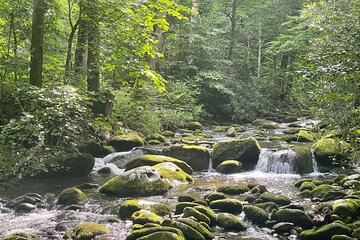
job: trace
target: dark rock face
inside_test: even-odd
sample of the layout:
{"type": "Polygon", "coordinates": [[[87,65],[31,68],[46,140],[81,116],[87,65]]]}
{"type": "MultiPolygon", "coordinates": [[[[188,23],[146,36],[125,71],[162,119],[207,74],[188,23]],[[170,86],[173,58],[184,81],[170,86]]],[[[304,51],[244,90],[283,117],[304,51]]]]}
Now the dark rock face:
{"type": "Polygon", "coordinates": [[[170,151],[169,153],[170,157],[176,158],[185,162],[190,165],[193,169],[195,171],[207,170],[209,166],[210,157],[210,153],[209,152],[206,148],[201,146],[181,145],[175,145],[170,147],[170,151]]]}

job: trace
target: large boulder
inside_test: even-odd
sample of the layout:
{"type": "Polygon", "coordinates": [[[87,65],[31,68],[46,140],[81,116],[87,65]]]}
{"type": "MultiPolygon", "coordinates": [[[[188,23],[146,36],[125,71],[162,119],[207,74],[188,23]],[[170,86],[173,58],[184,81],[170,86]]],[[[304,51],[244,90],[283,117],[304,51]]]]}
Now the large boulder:
{"type": "Polygon", "coordinates": [[[175,158],[179,159],[184,161],[192,167],[194,171],[197,171],[206,170],[209,168],[210,154],[207,148],[202,146],[190,145],[174,145],[170,147],[169,156],[175,158]]]}
{"type": "Polygon", "coordinates": [[[348,199],[343,199],[336,201],[333,205],[333,212],[345,220],[346,219],[349,217],[353,218],[360,215],[359,214],[360,200],[358,200],[358,203],[356,200],[348,199]]]}
{"type": "Polygon", "coordinates": [[[340,196],[341,199],[344,195],[345,195],[341,189],[340,187],[327,184],[321,184],[311,191],[311,196],[315,198],[330,200],[336,199],[336,196],[340,196]],[[331,196],[333,196],[335,197],[331,199],[331,196]]]}
{"type": "Polygon", "coordinates": [[[109,140],[108,145],[113,147],[117,152],[129,151],[133,149],[135,147],[143,146],[145,143],[144,139],[140,137],[138,133],[134,132],[130,132],[119,135],[113,137],[109,140]]]}
{"type": "Polygon", "coordinates": [[[345,235],[350,236],[351,232],[349,228],[342,224],[338,223],[332,223],[323,226],[317,229],[306,230],[302,232],[301,231],[300,238],[302,240],[331,240],[332,236],[337,235],[345,235]]]}
{"type": "Polygon", "coordinates": [[[189,122],[185,124],[184,127],[185,129],[193,131],[197,130],[201,130],[203,129],[203,125],[199,122],[189,122]]]}
{"type": "Polygon", "coordinates": [[[95,223],[89,223],[85,222],[87,223],[82,223],[77,225],[74,230],[72,236],[73,239],[80,240],[88,240],[93,239],[97,236],[105,234],[107,234],[109,231],[110,230],[106,227],[102,225],[95,223]]]}
{"type": "Polygon", "coordinates": [[[296,170],[297,173],[300,174],[310,173],[314,171],[313,167],[312,156],[310,148],[311,147],[307,144],[303,144],[305,145],[298,145],[291,148],[292,151],[295,152],[296,156],[295,158],[296,170]]]}
{"type": "Polygon", "coordinates": [[[260,146],[255,138],[249,137],[251,138],[236,139],[226,140],[217,142],[214,146],[213,155],[213,166],[216,167],[221,163],[226,160],[233,159],[241,162],[246,170],[252,169],[256,164],[259,158],[260,150],[260,146]]]}
{"type": "Polygon", "coordinates": [[[305,130],[300,130],[298,134],[297,135],[297,140],[300,142],[313,142],[315,139],[314,135],[311,133],[305,130]]]}
{"type": "Polygon", "coordinates": [[[174,158],[166,156],[158,155],[143,155],[130,160],[126,163],[126,167],[125,171],[126,171],[142,166],[152,166],[156,165],[160,163],[169,162],[173,163],[179,167],[185,172],[190,175],[192,175],[193,171],[193,169],[185,162],[181,160],[174,158]]]}
{"type": "Polygon", "coordinates": [[[109,195],[114,195],[119,197],[142,196],[147,196],[160,195],[165,193],[169,190],[170,186],[167,182],[163,180],[161,174],[153,168],[149,166],[143,166],[128,171],[118,176],[113,178],[100,187],[99,192],[109,195]]]}
{"type": "Polygon", "coordinates": [[[260,225],[265,223],[265,221],[269,220],[269,217],[266,211],[259,207],[250,205],[245,205],[243,208],[243,210],[247,219],[248,219],[254,223],[256,224],[260,224],[260,225]]]}
{"type": "Polygon", "coordinates": [[[247,227],[243,221],[238,217],[232,214],[228,213],[219,213],[217,217],[217,221],[218,225],[219,226],[227,230],[238,231],[244,231],[248,228],[247,227]]]}
{"type": "Polygon", "coordinates": [[[89,154],[83,153],[78,153],[72,152],[74,153],[64,153],[57,156],[53,158],[50,158],[45,161],[45,166],[48,171],[40,171],[35,177],[84,177],[90,174],[95,164],[95,158],[89,154]]]}
{"type": "Polygon", "coordinates": [[[340,159],[344,157],[344,152],[349,148],[349,144],[336,138],[323,138],[319,140],[312,146],[314,150],[314,154],[316,158],[319,163],[325,166],[332,166],[333,162],[333,159],[340,159]]]}
{"type": "Polygon", "coordinates": [[[252,124],[256,126],[259,126],[266,129],[275,129],[279,127],[277,123],[270,120],[262,119],[257,119],[253,121],[252,124]]]}
{"type": "Polygon", "coordinates": [[[155,227],[150,227],[142,228],[138,230],[132,231],[126,238],[126,240],[137,240],[142,238],[143,237],[149,237],[144,239],[152,239],[156,240],[163,239],[173,239],[171,238],[166,237],[164,238],[152,238],[152,235],[150,235],[154,233],[165,232],[170,232],[183,237],[178,239],[184,239],[183,234],[179,229],[171,227],[161,226],[153,226],[155,227]]]}
{"type": "Polygon", "coordinates": [[[220,200],[215,200],[210,203],[210,208],[219,210],[219,211],[231,213],[241,213],[243,205],[242,205],[241,201],[240,201],[236,199],[218,199],[220,200]]]}
{"type": "Polygon", "coordinates": [[[276,220],[279,222],[288,222],[292,223],[296,226],[299,226],[303,228],[304,229],[311,229],[313,226],[314,225],[312,220],[311,219],[307,214],[300,210],[296,209],[281,209],[276,212],[276,220]]]}
{"type": "Polygon", "coordinates": [[[67,205],[78,204],[86,200],[87,198],[87,196],[80,190],[76,188],[69,188],[67,189],[66,189],[62,192],[60,194],[58,198],[58,202],[56,203],[63,205],[67,205]]]}
{"type": "Polygon", "coordinates": [[[173,187],[180,184],[192,183],[194,182],[193,178],[179,167],[173,163],[169,162],[163,162],[165,163],[160,163],[152,167],[157,170],[166,181],[173,187]]]}

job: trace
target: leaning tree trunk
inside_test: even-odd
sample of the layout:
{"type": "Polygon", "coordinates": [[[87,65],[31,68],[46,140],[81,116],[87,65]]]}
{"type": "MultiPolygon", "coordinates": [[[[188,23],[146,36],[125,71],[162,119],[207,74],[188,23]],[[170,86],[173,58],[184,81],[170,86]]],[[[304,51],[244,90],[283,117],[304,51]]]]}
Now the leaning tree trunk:
{"type": "Polygon", "coordinates": [[[232,57],[235,46],[236,36],[236,18],[237,2],[236,0],[232,0],[232,7],[230,19],[231,21],[231,27],[230,38],[230,42],[228,58],[230,60],[232,57]]]}
{"type": "Polygon", "coordinates": [[[87,87],[88,91],[92,91],[99,92],[100,90],[100,74],[99,57],[100,45],[99,47],[100,41],[99,27],[98,18],[98,0],[89,0],[88,11],[89,18],[90,20],[88,26],[88,32],[92,34],[88,34],[88,48],[87,71],[87,87]]]}
{"type": "Polygon", "coordinates": [[[42,86],[42,82],[43,60],[43,45],[44,23],[44,18],[46,5],[45,0],[33,0],[32,28],[31,47],[31,51],[30,74],[30,84],[40,87],[42,86]]]}

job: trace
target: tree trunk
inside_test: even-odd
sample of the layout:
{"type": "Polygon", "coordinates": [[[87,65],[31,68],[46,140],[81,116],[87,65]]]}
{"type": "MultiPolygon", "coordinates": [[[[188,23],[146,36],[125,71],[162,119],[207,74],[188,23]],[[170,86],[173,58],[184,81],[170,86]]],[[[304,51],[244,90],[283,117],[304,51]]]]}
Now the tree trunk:
{"type": "Polygon", "coordinates": [[[230,60],[232,57],[235,46],[236,30],[236,18],[237,2],[236,0],[232,0],[232,7],[230,19],[231,21],[231,27],[230,38],[230,42],[228,58],[230,60]]]}
{"type": "Polygon", "coordinates": [[[258,67],[257,76],[259,80],[261,76],[261,74],[262,54],[262,27],[260,24],[259,28],[258,41],[258,67]]]}
{"type": "Polygon", "coordinates": [[[198,24],[200,21],[199,8],[199,4],[198,0],[193,0],[192,3],[192,11],[195,11],[191,13],[191,22],[196,23],[194,24],[198,24]]]}
{"type": "Polygon", "coordinates": [[[44,18],[46,5],[45,0],[33,0],[32,28],[31,47],[31,51],[30,74],[30,84],[40,87],[42,86],[42,82],[43,60],[43,45],[44,23],[44,18]]]}
{"type": "Polygon", "coordinates": [[[88,49],[87,70],[87,87],[88,91],[92,91],[99,92],[100,90],[100,70],[99,63],[100,39],[98,17],[98,0],[89,0],[89,4],[88,6],[89,10],[88,12],[88,16],[90,20],[88,26],[88,31],[92,34],[88,34],[88,49]]]}
{"type": "Polygon", "coordinates": [[[86,0],[82,0],[80,3],[80,14],[78,30],[77,44],[75,52],[75,61],[74,66],[75,70],[79,71],[80,70],[86,70],[87,64],[87,54],[88,32],[88,25],[87,8],[87,4],[86,0]]]}
{"type": "MultiPolygon", "coordinates": [[[[71,69],[73,67],[72,64],[72,54],[73,40],[77,29],[80,23],[80,19],[77,20],[77,21],[74,26],[72,19],[72,5],[71,0],[68,0],[68,14],[69,22],[71,29],[70,36],[69,34],[68,41],[67,56],[66,60],[65,69],[65,73],[68,73],[71,69]]],[[[82,16],[80,14],[79,18],[82,16]]]]}

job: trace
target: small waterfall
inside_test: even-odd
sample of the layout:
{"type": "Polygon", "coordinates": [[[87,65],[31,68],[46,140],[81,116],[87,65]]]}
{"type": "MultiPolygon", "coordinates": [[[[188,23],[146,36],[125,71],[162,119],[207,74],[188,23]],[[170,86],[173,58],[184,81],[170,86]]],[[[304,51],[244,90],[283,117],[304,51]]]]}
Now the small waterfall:
{"type": "Polygon", "coordinates": [[[313,173],[319,173],[319,171],[317,161],[314,154],[314,150],[312,148],[311,150],[312,161],[313,169],[313,173]]]}
{"type": "Polygon", "coordinates": [[[282,150],[278,151],[267,149],[262,149],[259,157],[259,161],[254,169],[262,172],[268,172],[282,174],[288,174],[295,173],[296,171],[295,161],[296,157],[296,153],[293,151],[289,149],[290,150],[282,150]]]}
{"type": "Polygon", "coordinates": [[[215,170],[213,168],[212,158],[210,157],[209,161],[208,172],[215,172],[215,170]]]}

